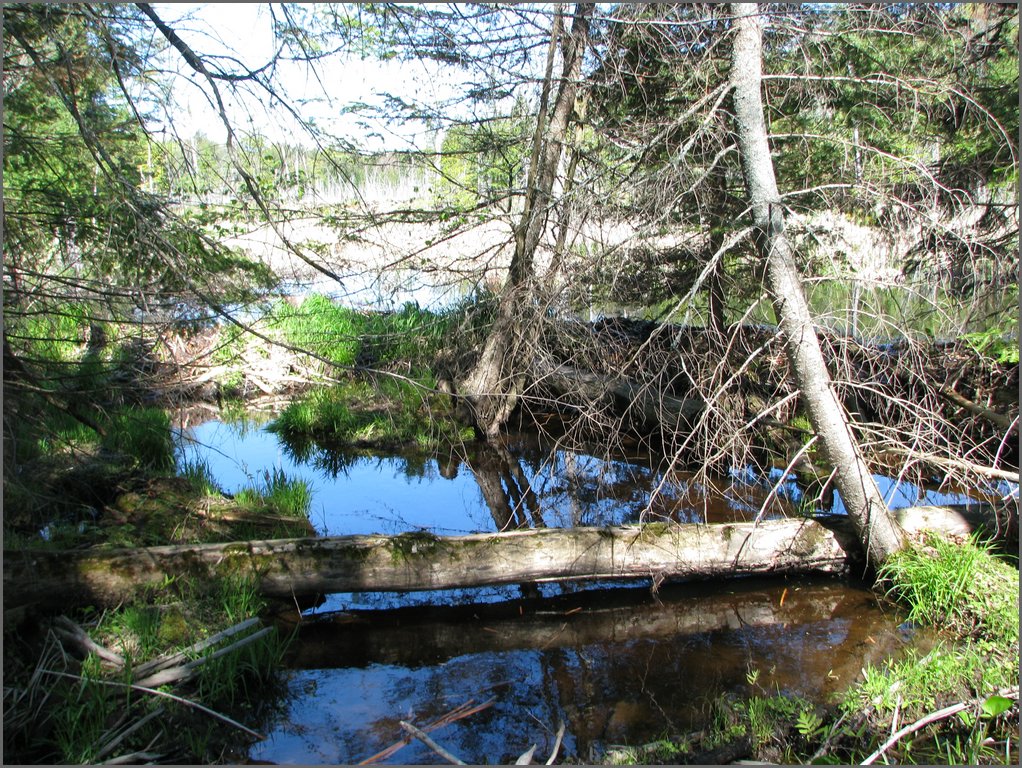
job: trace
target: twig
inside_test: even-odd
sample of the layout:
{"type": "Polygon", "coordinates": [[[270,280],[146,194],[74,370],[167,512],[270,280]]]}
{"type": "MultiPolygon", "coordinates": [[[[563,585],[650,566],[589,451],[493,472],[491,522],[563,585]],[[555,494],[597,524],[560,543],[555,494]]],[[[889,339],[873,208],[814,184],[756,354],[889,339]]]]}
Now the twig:
{"type": "MultiPolygon", "coordinates": [[[[170,693],[137,685],[97,679],[90,679],[90,682],[107,686],[131,689],[171,699],[185,705],[199,710],[211,716],[237,728],[251,735],[259,740],[265,740],[266,736],[249,728],[226,716],[198,703],[170,693]]],[[[83,681],[82,676],[67,673],[48,670],[44,670],[45,674],[83,681]]]]}
{"type": "Polygon", "coordinates": [[[446,750],[434,741],[424,732],[412,724],[402,720],[403,721],[399,721],[402,728],[420,740],[436,753],[452,764],[459,765],[467,765],[464,762],[446,750]]]}
{"type": "Polygon", "coordinates": [[[130,735],[138,730],[151,720],[163,714],[164,708],[161,706],[140,719],[111,740],[97,752],[96,757],[101,758],[110,752],[130,735]]]}
{"type": "Polygon", "coordinates": [[[54,620],[54,627],[55,633],[64,639],[69,640],[87,653],[91,652],[96,654],[101,659],[119,668],[123,668],[125,664],[123,657],[116,653],[95,642],[80,626],[65,616],[57,616],[54,620]]]}
{"type": "Polygon", "coordinates": [[[558,732],[557,732],[553,749],[550,756],[546,762],[546,765],[552,765],[554,762],[559,751],[565,731],[565,724],[562,719],[559,724],[558,732]]]}
{"type": "Polygon", "coordinates": [[[830,746],[838,732],[838,730],[846,718],[848,714],[845,711],[830,729],[822,744],[807,762],[807,764],[815,764],[815,761],[822,756],[830,746]]]}
{"type": "Polygon", "coordinates": [[[537,744],[534,744],[516,760],[515,765],[528,765],[532,764],[532,759],[537,748],[537,744]]]}
{"type": "Polygon", "coordinates": [[[161,754],[143,751],[139,752],[130,753],[116,757],[102,763],[104,765],[114,765],[135,764],[141,761],[149,762],[160,759],[162,756],[161,754]]]}
{"type": "Polygon", "coordinates": [[[987,420],[1003,430],[1009,430],[1017,424],[1017,420],[974,402],[956,391],[948,387],[937,387],[937,392],[943,397],[970,412],[987,420]]]}
{"type": "MultiPolygon", "coordinates": [[[[473,699],[458,706],[423,728],[424,731],[432,731],[456,721],[470,716],[491,706],[496,700],[492,698],[472,708],[473,699]]],[[[359,765],[365,765],[372,764],[389,757],[410,742],[410,737],[405,737],[382,751],[360,762],[359,765]]]]}
{"type": "Polygon", "coordinates": [[[157,658],[139,666],[134,670],[136,679],[142,679],[162,669],[189,661],[190,655],[199,653],[226,638],[234,635],[260,623],[259,617],[254,617],[226,629],[172,655],[157,658]]]}
{"type": "Polygon", "coordinates": [[[169,669],[165,669],[141,679],[136,680],[136,684],[149,687],[156,687],[167,684],[181,682],[191,678],[200,666],[221,657],[257,640],[273,631],[273,627],[265,627],[257,632],[243,638],[209,655],[192,660],[184,664],[169,669]]]}
{"type": "MultiPolygon", "coordinates": [[[[905,736],[913,733],[932,723],[949,717],[977,704],[977,699],[952,705],[926,715],[913,723],[904,727],[895,733],[881,746],[860,764],[864,765],[871,764],[905,736]]],[[[999,695],[1018,698],[1018,687],[999,692],[999,695]]]]}
{"type": "Polygon", "coordinates": [[[964,459],[949,458],[928,453],[917,451],[899,446],[884,446],[885,451],[917,460],[937,467],[958,469],[995,479],[1005,480],[1009,482],[1020,483],[1020,473],[981,465],[964,459]]]}

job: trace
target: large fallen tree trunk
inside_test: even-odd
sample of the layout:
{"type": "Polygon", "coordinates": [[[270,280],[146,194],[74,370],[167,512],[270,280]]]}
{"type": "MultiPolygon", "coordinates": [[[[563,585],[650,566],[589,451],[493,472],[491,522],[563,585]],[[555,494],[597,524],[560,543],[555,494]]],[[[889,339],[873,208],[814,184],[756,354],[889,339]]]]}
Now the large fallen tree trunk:
{"type": "MultiPolygon", "coordinates": [[[[174,579],[206,579],[233,574],[253,578],[264,596],[287,599],[337,592],[434,590],[561,580],[648,578],[653,580],[722,578],[755,574],[843,573],[861,558],[861,551],[846,518],[838,516],[821,521],[793,519],[731,524],[654,524],[597,528],[539,529],[448,537],[419,533],[269,540],[200,545],[182,545],[103,551],[4,551],[4,610],[31,604],[62,607],[75,603],[110,605],[129,599],[144,588],[158,587],[174,579]]],[[[970,523],[956,511],[930,507],[921,510],[926,516],[925,527],[961,533],[970,523]]],[[[1004,530],[991,507],[983,507],[979,517],[990,532],[1004,530]]],[[[904,525],[914,515],[905,510],[898,515],[904,525]]]]}
{"type": "Polygon", "coordinates": [[[849,556],[832,533],[811,519],[717,525],[673,524],[566,529],[532,529],[501,533],[443,537],[420,533],[270,540],[189,546],[184,545],[90,552],[5,551],[4,556],[4,608],[31,603],[62,606],[74,601],[106,606],[129,598],[143,588],[158,586],[173,578],[202,579],[226,575],[252,576],[265,596],[283,598],[336,592],[433,590],[554,580],[626,578],[704,578],[754,574],[837,573],[847,568],[849,556]]]}

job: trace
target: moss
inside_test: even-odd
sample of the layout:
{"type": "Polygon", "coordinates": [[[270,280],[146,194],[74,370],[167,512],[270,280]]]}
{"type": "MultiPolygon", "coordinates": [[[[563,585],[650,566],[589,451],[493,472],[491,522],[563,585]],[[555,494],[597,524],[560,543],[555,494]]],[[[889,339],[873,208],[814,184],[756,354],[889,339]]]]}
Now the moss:
{"type": "Polygon", "coordinates": [[[826,535],[825,529],[819,524],[808,523],[802,526],[791,546],[792,552],[798,556],[808,556],[816,550],[824,539],[826,535]]]}
{"type": "Polygon", "coordinates": [[[641,533],[652,537],[661,537],[671,532],[672,527],[669,523],[657,521],[658,522],[650,522],[646,523],[641,526],[641,533]]]}
{"type": "Polygon", "coordinates": [[[161,645],[169,647],[186,645],[189,641],[193,630],[186,615],[181,607],[175,607],[164,613],[160,621],[157,639],[161,645]]]}
{"type": "Polygon", "coordinates": [[[425,531],[415,531],[398,535],[390,540],[392,558],[393,562],[405,562],[417,556],[422,557],[433,556],[443,549],[452,555],[456,554],[456,548],[436,535],[425,531]]]}

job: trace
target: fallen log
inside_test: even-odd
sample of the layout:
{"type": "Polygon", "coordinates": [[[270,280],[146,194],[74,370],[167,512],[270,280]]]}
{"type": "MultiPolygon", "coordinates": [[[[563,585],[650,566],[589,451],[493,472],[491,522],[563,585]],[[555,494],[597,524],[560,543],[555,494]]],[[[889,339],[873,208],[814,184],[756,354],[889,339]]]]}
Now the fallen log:
{"type": "MultiPolygon", "coordinates": [[[[658,584],[665,579],[708,579],[749,575],[838,574],[860,564],[861,550],[846,517],[772,520],[759,523],[697,524],[658,523],[597,528],[539,529],[445,537],[419,531],[394,536],[372,535],[266,540],[200,545],[177,545],[115,550],[47,551],[39,550],[3,551],[4,612],[30,604],[62,608],[70,604],[113,605],[131,598],[146,588],[157,588],[175,579],[202,580],[231,575],[252,578],[265,597],[287,599],[341,592],[437,590],[548,581],[647,578],[658,584]]],[[[1005,530],[992,506],[975,504],[968,508],[970,522],[948,508],[915,508],[899,512],[901,524],[911,529],[930,528],[959,534],[978,520],[990,520],[987,531],[1005,530]]],[[[1012,529],[1017,537],[1017,511],[1012,529]]]]}
{"type": "Polygon", "coordinates": [[[538,379],[554,396],[579,395],[592,401],[613,403],[623,413],[627,412],[639,426],[672,424],[683,422],[691,423],[705,408],[705,404],[700,398],[684,398],[661,392],[656,388],[622,376],[610,377],[580,370],[567,365],[561,364],[544,369],[538,379]]]}
{"type": "Polygon", "coordinates": [[[6,610],[28,603],[62,607],[74,602],[108,606],[129,598],[145,587],[158,587],[172,579],[200,580],[228,575],[253,577],[264,596],[282,598],[337,592],[433,590],[556,580],[652,578],[656,583],[666,578],[700,579],[755,574],[840,573],[848,567],[849,556],[833,533],[812,520],[793,520],[716,525],[664,524],[567,529],[538,529],[447,537],[423,533],[290,539],[97,551],[4,551],[4,601],[6,610]]]}

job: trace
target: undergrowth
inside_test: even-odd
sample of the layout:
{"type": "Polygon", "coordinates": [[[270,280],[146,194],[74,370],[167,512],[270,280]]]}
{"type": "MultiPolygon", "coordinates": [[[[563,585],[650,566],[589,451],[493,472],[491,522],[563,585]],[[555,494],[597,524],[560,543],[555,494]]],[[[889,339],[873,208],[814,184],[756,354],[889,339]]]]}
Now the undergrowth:
{"type": "Polygon", "coordinates": [[[290,404],[268,428],[293,445],[307,439],[328,441],[333,445],[373,446],[382,448],[413,447],[425,450],[473,438],[473,433],[454,421],[447,397],[433,395],[427,388],[417,383],[381,377],[371,384],[364,380],[355,380],[329,388],[315,390],[305,397],[290,404]]]}
{"type": "Polygon", "coordinates": [[[93,641],[122,657],[124,664],[111,663],[64,640],[52,629],[36,642],[18,642],[18,647],[5,653],[4,750],[7,760],[37,763],[94,764],[114,759],[120,762],[175,762],[199,764],[224,761],[245,734],[238,726],[253,722],[253,712],[244,702],[278,699],[277,674],[288,640],[276,628],[257,632],[257,625],[203,650],[189,651],[196,643],[259,614],[266,607],[251,582],[230,577],[210,584],[170,583],[116,609],[99,612],[88,608],[72,616],[93,641]],[[164,696],[133,686],[144,679],[147,663],[185,650],[185,657],[178,664],[205,657],[193,677],[181,683],[158,686],[164,696]],[[219,647],[246,639],[224,654],[215,655],[219,647]]]}

